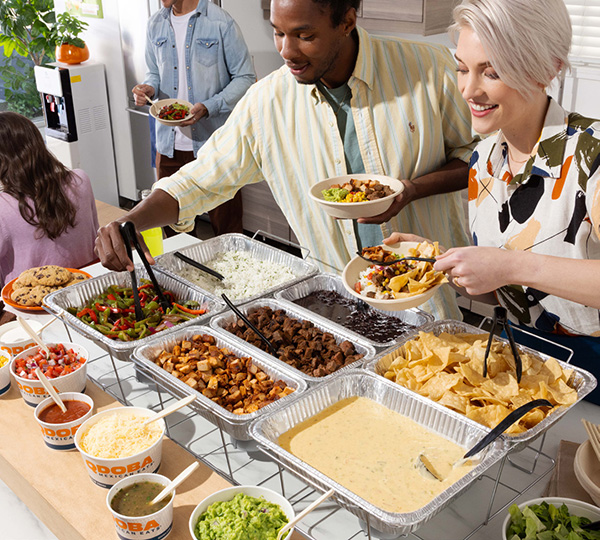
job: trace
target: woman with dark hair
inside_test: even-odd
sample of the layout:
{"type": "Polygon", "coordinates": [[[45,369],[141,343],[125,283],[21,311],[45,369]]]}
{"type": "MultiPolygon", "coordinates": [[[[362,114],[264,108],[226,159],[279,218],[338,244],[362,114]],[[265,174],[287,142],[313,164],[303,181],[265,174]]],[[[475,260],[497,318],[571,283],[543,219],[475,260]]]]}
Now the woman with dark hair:
{"type": "Polygon", "coordinates": [[[28,268],[50,264],[77,268],[87,265],[95,259],[94,244],[98,223],[94,197],[89,178],[83,170],[70,171],[49,152],[37,127],[27,118],[12,112],[0,112],[0,282],[2,286],[28,268]]]}

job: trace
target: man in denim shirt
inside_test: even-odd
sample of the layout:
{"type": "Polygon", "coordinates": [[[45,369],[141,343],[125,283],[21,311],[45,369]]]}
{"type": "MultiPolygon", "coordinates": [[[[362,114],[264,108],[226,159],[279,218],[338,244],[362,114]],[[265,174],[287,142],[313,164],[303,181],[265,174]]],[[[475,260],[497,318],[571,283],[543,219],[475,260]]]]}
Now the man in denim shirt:
{"type": "MultiPolygon", "coordinates": [[[[228,13],[207,0],[162,0],[163,8],[152,16],[148,22],[146,52],[147,73],[144,82],[132,88],[137,106],[146,104],[145,96],[158,99],[175,98],[191,102],[193,117],[175,128],[156,123],[157,173],[159,179],[173,174],[183,165],[193,160],[197,152],[215,130],[224,124],[235,105],[256,79],[248,49],[238,26],[228,13]]],[[[239,191],[234,198],[209,212],[213,230],[216,235],[231,232],[242,232],[242,199],[239,191]]]]}

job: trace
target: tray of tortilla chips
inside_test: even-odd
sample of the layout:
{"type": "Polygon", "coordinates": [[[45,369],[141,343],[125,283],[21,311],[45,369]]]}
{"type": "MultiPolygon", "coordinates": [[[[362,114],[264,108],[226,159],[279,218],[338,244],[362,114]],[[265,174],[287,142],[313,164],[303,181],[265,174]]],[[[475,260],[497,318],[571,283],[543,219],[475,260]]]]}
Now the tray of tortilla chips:
{"type": "Polygon", "coordinates": [[[589,372],[523,346],[518,346],[523,365],[522,381],[517,384],[514,360],[507,340],[495,337],[488,360],[488,376],[483,378],[483,360],[489,334],[478,328],[458,321],[447,320],[432,322],[404,336],[395,349],[383,352],[367,365],[368,369],[417,393],[464,415],[473,421],[491,428],[511,412],[525,403],[541,397],[549,400],[556,407],[534,409],[506,431],[512,444],[529,443],[562,417],[565,412],[594,389],[598,381],[589,372]]]}
{"type": "Polygon", "coordinates": [[[345,266],[342,276],[344,286],[351,294],[378,309],[397,311],[409,309],[421,305],[432,297],[439,286],[448,281],[444,273],[434,270],[432,262],[426,261],[403,260],[403,257],[424,257],[434,259],[440,253],[438,243],[420,242],[402,242],[396,244],[370,247],[363,250],[364,256],[373,260],[369,261],[359,257],[354,258],[345,266]],[[395,257],[399,262],[392,262],[395,257]]]}

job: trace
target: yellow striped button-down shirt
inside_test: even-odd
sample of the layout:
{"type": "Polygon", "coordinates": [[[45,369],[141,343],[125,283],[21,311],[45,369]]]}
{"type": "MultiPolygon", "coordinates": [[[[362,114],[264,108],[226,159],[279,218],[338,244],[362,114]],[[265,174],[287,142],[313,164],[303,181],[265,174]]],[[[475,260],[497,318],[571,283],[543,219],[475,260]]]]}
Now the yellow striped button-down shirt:
{"type": "MultiPolygon", "coordinates": [[[[312,256],[323,271],[340,272],[357,250],[352,221],[331,219],[308,195],[309,187],[322,179],[347,174],[342,141],[332,108],[316,86],[298,84],[285,65],[252,86],[237,105],[225,125],[216,132],[199,151],[195,160],[170,177],[161,180],[154,186],[166,191],[179,201],[179,221],[175,228],[181,231],[191,230],[195,216],[216,207],[232,197],[243,185],[267,181],[276,200],[301,244],[310,249],[312,256]]],[[[359,50],[355,68],[348,82],[352,91],[351,106],[362,159],[367,173],[380,174],[402,179],[414,179],[437,169],[453,158],[469,161],[474,140],[471,132],[469,111],[456,86],[455,63],[446,47],[390,38],[377,38],[358,28],[359,50]]],[[[382,227],[385,237],[392,231],[411,232],[439,242],[445,247],[468,245],[460,194],[454,193],[433,196],[415,201],[382,227]]],[[[441,286],[440,291],[425,307],[439,318],[460,318],[453,290],[441,286]]]]}

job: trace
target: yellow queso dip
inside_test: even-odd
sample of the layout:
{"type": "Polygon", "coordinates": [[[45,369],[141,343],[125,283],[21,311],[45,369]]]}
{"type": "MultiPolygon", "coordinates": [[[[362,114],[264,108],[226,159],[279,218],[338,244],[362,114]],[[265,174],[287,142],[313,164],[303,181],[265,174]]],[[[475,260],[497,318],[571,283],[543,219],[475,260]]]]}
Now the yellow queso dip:
{"type": "Polygon", "coordinates": [[[353,397],[341,400],[282,434],[278,440],[280,446],[367,501],[388,512],[403,513],[415,511],[425,505],[472,469],[472,463],[457,467],[451,465],[463,457],[466,449],[423,427],[412,420],[379,404],[369,398],[353,397]],[[417,465],[419,454],[424,454],[442,475],[444,480],[440,482],[417,465]]]}

